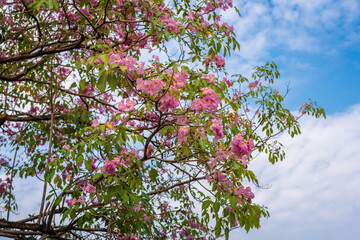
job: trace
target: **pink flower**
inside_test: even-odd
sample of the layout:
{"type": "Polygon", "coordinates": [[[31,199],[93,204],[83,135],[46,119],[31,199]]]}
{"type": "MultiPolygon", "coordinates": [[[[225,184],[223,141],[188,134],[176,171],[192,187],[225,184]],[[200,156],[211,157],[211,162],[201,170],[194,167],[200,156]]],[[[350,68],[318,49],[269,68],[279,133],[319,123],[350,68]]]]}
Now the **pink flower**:
{"type": "Polygon", "coordinates": [[[90,184],[86,185],[88,186],[82,188],[83,191],[86,192],[92,193],[96,193],[96,190],[94,186],[90,184]]]}
{"type": "Polygon", "coordinates": [[[217,165],[217,162],[215,158],[209,158],[210,162],[210,168],[212,168],[217,165]]]}
{"type": "Polygon", "coordinates": [[[206,88],[201,88],[203,95],[208,96],[212,96],[210,95],[216,94],[214,90],[208,87],[204,87],[206,88]]]}
{"type": "Polygon", "coordinates": [[[220,181],[224,181],[225,179],[225,177],[221,171],[217,170],[215,171],[214,172],[214,179],[216,179],[220,181]]]}
{"type": "Polygon", "coordinates": [[[163,89],[163,81],[159,78],[155,78],[150,81],[145,81],[141,78],[140,78],[136,80],[137,85],[137,89],[145,92],[151,95],[155,95],[155,94],[163,89]]]}
{"type": "Polygon", "coordinates": [[[151,156],[153,152],[154,148],[154,146],[152,145],[148,145],[147,152],[147,156],[151,156]]]}
{"type": "Polygon", "coordinates": [[[104,173],[108,173],[110,175],[114,174],[116,169],[117,169],[117,164],[116,166],[114,159],[113,161],[105,160],[105,163],[101,171],[104,173]]]}
{"type": "Polygon", "coordinates": [[[302,107],[306,107],[310,105],[309,103],[302,103],[302,107]]]}
{"type": "Polygon", "coordinates": [[[70,146],[69,145],[65,145],[61,148],[68,150],[70,150],[70,146]]]}
{"type": "Polygon", "coordinates": [[[79,198],[78,196],[77,202],[81,203],[79,204],[84,204],[86,199],[85,198],[84,196],[80,196],[79,198]]]}
{"type": "Polygon", "coordinates": [[[206,79],[207,81],[207,83],[216,83],[216,80],[214,74],[205,74],[200,78],[202,79],[206,79]]]}
{"type": "Polygon", "coordinates": [[[73,199],[68,199],[64,201],[66,202],[68,206],[72,206],[77,202],[76,199],[77,198],[71,198],[73,199]]]}
{"type": "Polygon", "coordinates": [[[224,67],[225,63],[225,62],[224,58],[220,57],[222,56],[216,55],[214,59],[215,63],[218,68],[220,68],[224,67]]]}
{"type": "Polygon", "coordinates": [[[225,77],[224,76],[223,80],[230,88],[233,84],[233,83],[225,77]]]}
{"type": "Polygon", "coordinates": [[[109,63],[108,61],[109,65],[115,64],[113,63],[117,63],[119,64],[122,58],[121,54],[115,53],[111,52],[113,53],[109,53],[109,63]]]}
{"type": "Polygon", "coordinates": [[[120,111],[124,111],[126,112],[133,111],[134,109],[134,105],[135,107],[136,102],[129,99],[124,100],[123,98],[119,104],[118,108],[120,111]]]}
{"type": "Polygon", "coordinates": [[[249,84],[249,88],[252,88],[258,85],[259,83],[259,81],[255,81],[250,83],[249,84]]]}
{"type": "Polygon", "coordinates": [[[212,2],[206,2],[206,8],[201,9],[204,10],[205,14],[207,14],[216,10],[216,8],[213,4],[212,2]]]}
{"type": "Polygon", "coordinates": [[[94,119],[92,122],[92,125],[90,126],[95,127],[99,126],[100,123],[99,123],[98,119],[94,119]]]}
{"type": "Polygon", "coordinates": [[[215,110],[218,108],[218,104],[220,103],[220,100],[218,96],[212,88],[207,87],[205,88],[201,88],[201,89],[203,92],[204,97],[199,99],[196,99],[192,102],[191,109],[196,111],[196,113],[199,113],[200,110],[203,109],[203,112],[208,109],[210,109],[210,111],[215,110]]]}
{"type": "Polygon", "coordinates": [[[205,61],[205,66],[209,66],[210,64],[210,62],[214,62],[218,68],[221,68],[225,66],[225,62],[224,58],[218,55],[216,55],[212,58],[206,58],[205,61]]]}
{"type": "Polygon", "coordinates": [[[138,67],[137,74],[141,76],[144,74],[144,70],[143,70],[145,63],[146,62],[140,62],[139,64],[138,62],[139,69],[138,67]]]}
{"type": "Polygon", "coordinates": [[[213,124],[210,127],[210,128],[213,132],[215,136],[216,137],[212,140],[215,142],[219,140],[220,139],[224,138],[223,130],[223,126],[221,122],[222,121],[217,120],[213,120],[213,124]]]}
{"type": "Polygon", "coordinates": [[[141,207],[141,203],[139,204],[135,204],[134,207],[134,211],[140,211],[141,207]]]}
{"type": "Polygon", "coordinates": [[[230,143],[231,147],[231,151],[235,154],[235,157],[241,157],[241,156],[250,154],[254,146],[253,141],[251,138],[250,141],[246,141],[241,135],[242,134],[238,134],[232,139],[234,140],[230,143]]]}
{"type": "Polygon", "coordinates": [[[159,102],[160,102],[160,111],[165,112],[169,110],[167,109],[174,109],[179,106],[179,102],[177,98],[172,96],[170,93],[166,93],[166,95],[161,98],[159,102]]]}
{"type": "Polygon", "coordinates": [[[149,222],[150,221],[150,217],[144,214],[143,217],[144,221],[149,222]]]}
{"type": "Polygon", "coordinates": [[[187,123],[187,118],[183,115],[179,116],[178,115],[176,123],[180,125],[183,125],[187,123]]]}
{"type": "Polygon", "coordinates": [[[179,131],[178,136],[178,143],[180,144],[187,141],[187,136],[189,128],[186,126],[182,126],[179,131]]]}

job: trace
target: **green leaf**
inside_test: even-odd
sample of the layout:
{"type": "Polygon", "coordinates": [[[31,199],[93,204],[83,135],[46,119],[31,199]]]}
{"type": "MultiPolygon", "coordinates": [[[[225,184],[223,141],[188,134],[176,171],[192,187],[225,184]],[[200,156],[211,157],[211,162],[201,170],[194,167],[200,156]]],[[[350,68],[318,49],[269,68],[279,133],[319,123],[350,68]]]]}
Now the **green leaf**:
{"type": "Polygon", "coordinates": [[[203,140],[199,140],[200,145],[203,150],[206,150],[206,146],[207,146],[206,142],[203,140]]]}
{"type": "Polygon", "coordinates": [[[210,200],[207,200],[203,202],[202,206],[202,210],[204,210],[208,208],[210,206],[211,202],[210,200]]]}
{"type": "Polygon", "coordinates": [[[58,2],[57,0],[47,0],[47,5],[49,10],[52,10],[53,9],[57,11],[59,7],[58,2]]]}
{"type": "Polygon", "coordinates": [[[153,107],[152,103],[148,102],[147,104],[146,102],[146,109],[150,111],[151,111],[153,107]]]}
{"type": "Polygon", "coordinates": [[[218,237],[220,236],[221,232],[221,227],[220,222],[217,218],[217,223],[215,227],[215,236],[218,237]]]}
{"type": "Polygon", "coordinates": [[[62,197],[60,196],[55,200],[54,205],[54,206],[58,206],[62,200],[62,197]]]}
{"type": "Polygon", "coordinates": [[[104,92],[106,88],[106,86],[108,75],[107,73],[104,73],[100,76],[97,86],[102,94],[103,92],[104,94],[104,92]]]}
{"type": "Polygon", "coordinates": [[[155,169],[151,169],[149,173],[149,178],[150,176],[151,181],[156,181],[157,175],[158,177],[158,173],[155,169]]]}
{"type": "Polygon", "coordinates": [[[186,66],[181,66],[181,67],[186,73],[190,74],[190,69],[186,66]]]}
{"type": "Polygon", "coordinates": [[[228,228],[225,228],[225,239],[228,240],[229,238],[229,232],[230,232],[228,228]]]}
{"type": "Polygon", "coordinates": [[[38,9],[37,10],[41,7],[40,6],[46,1],[44,0],[34,0],[32,4],[28,4],[30,5],[28,7],[32,10],[38,9]]]}
{"type": "Polygon", "coordinates": [[[219,202],[215,202],[213,208],[214,206],[214,210],[216,214],[219,210],[220,208],[220,206],[219,202]]]}
{"type": "Polygon", "coordinates": [[[106,54],[102,54],[101,53],[100,58],[104,63],[106,65],[108,65],[109,59],[108,55],[106,54]]]}
{"type": "Polygon", "coordinates": [[[108,73],[108,83],[112,91],[114,91],[116,89],[117,85],[118,81],[117,83],[116,75],[114,73],[110,73],[109,75],[108,73]]]}
{"type": "Polygon", "coordinates": [[[81,79],[79,85],[79,92],[83,92],[82,91],[86,86],[86,80],[85,79],[81,79]]]}
{"type": "Polygon", "coordinates": [[[235,208],[236,206],[237,198],[235,196],[231,196],[230,199],[230,204],[232,208],[235,208]]]}
{"type": "Polygon", "coordinates": [[[105,125],[99,125],[99,128],[101,132],[104,132],[105,130],[105,125]]]}

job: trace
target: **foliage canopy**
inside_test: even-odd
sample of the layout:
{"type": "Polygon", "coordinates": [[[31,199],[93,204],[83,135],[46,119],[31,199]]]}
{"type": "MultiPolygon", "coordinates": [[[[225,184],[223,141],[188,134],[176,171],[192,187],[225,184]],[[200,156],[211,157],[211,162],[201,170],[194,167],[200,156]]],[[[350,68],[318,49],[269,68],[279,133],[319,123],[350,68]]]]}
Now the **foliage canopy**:
{"type": "Polygon", "coordinates": [[[259,153],[266,153],[271,164],[284,159],[281,143],[273,139],[277,135],[286,131],[292,136],[300,133],[298,118],[305,113],[318,117],[326,114],[314,102],[304,104],[297,118],[281,105],[285,98],[271,86],[280,75],[273,62],[255,68],[251,80],[238,74],[229,76],[225,68],[225,57],[240,49],[233,27],[221,21],[220,12],[232,7],[231,0],[182,1],[138,0],[0,0],[0,132],[1,161],[0,196],[5,218],[0,220],[0,235],[17,239],[213,239],[223,235],[227,238],[231,229],[241,227],[247,230],[260,227],[259,218],[268,216],[266,208],[252,203],[254,195],[249,187],[243,186],[244,180],[259,184],[248,163],[259,153]],[[22,220],[13,220],[10,213],[18,211],[12,183],[18,178],[42,181],[44,188],[39,211],[22,220]],[[194,210],[200,203],[201,211],[194,210]]]}

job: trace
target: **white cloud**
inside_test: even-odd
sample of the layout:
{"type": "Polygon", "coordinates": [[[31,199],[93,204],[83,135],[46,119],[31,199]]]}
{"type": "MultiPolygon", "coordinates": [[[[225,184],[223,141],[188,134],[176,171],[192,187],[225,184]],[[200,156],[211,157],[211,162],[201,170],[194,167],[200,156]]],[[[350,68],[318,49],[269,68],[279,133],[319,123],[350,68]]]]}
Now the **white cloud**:
{"type": "Polygon", "coordinates": [[[16,214],[10,214],[10,220],[19,220],[24,218],[29,217],[29,214],[35,214],[35,215],[39,212],[40,208],[40,203],[42,196],[43,187],[43,183],[35,178],[29,178],[25,179],[15,178],[14,181],[14,193],[16,197],[16,201],[18,205],[18,210],[16,214]]]}
{"type": "Polygon", "coordinates": [[[266,159],[257,158],[250,166],[257,173],[261,183],[271,185],[271,189],[260,189],[256,190],[255,202],[269,207],[271,217],[262,221],[263,227],[259,230],[254,230],[248,235],[239,230],[232,233],[233,239],[242,239],[247,240],[268,238],[273,240],[272,236],[279,240],[284,239],[325,239],[329,240],[342,239],[357,239],[360,230],[356,225],[360,219],[358,214],[360,210],[360,189],[358,185],[360,181],[360,104],[343,113],[331,115],[326,119],[318,119],[306,118],[302,120],[302,134],[294,139],[284,135],[280,139],[286,147],[286,161],[273,165],[266,163],[266,159]]]}
{"type": "Polygon", "coordinates": [[[283,49],[287,51],[320,52],[328,52],[340,47],[345,46],[346,42],[354,43],[354,39],[358,39],[359,35],[354,28],[360,17],[360,11],[359,2],[355,0],[338,1],[332,0],[295,0],[291,1],[285,0],[277,0],[271,1],[260,0],[256,1],[248,1],[237,4],[242,16],[237,18],[234,10],[223,13],[223,20],[228,22],[234,25],[237,36],[242,48],[239,54],[241,58],[251,61],[260,61],[269,57],[270,51],[275,48],[283,49]],[[341,36],[341,39],[336,39],[341,36]]]}

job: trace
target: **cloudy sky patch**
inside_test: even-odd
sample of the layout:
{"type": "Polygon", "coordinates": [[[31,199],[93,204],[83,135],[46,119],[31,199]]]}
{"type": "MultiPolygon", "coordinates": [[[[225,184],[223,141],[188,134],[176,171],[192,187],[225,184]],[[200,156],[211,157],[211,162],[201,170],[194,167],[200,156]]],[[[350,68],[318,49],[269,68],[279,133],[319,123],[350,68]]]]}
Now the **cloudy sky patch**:
{"type": "Polygon", "coordinates": [[[256,158],[250,166],[258,176],[262,185],[270,185],[270,189],[255,189],[255,202],[261,205],[268,206],[271,215],[269,219],[262,219],[263,227],[259,230],[254,230],[247,234],[240,230],[233,231],[232,239],[242,239],[246,240],[261,239],[307,239],[358,239],[360,232],[358,225],[360,221],[360,190],[359,186],[360,180],[360,121],[360,105],[356,105],[342,113],[329,115],[327,119],[316,120],[308,117],[301,120],[302,126],[302,134],[292,139],[286,135],[281,136],[279,140],[285,145],[286,155],[285,161],[272,165],[263,157],[256,158]]]}

